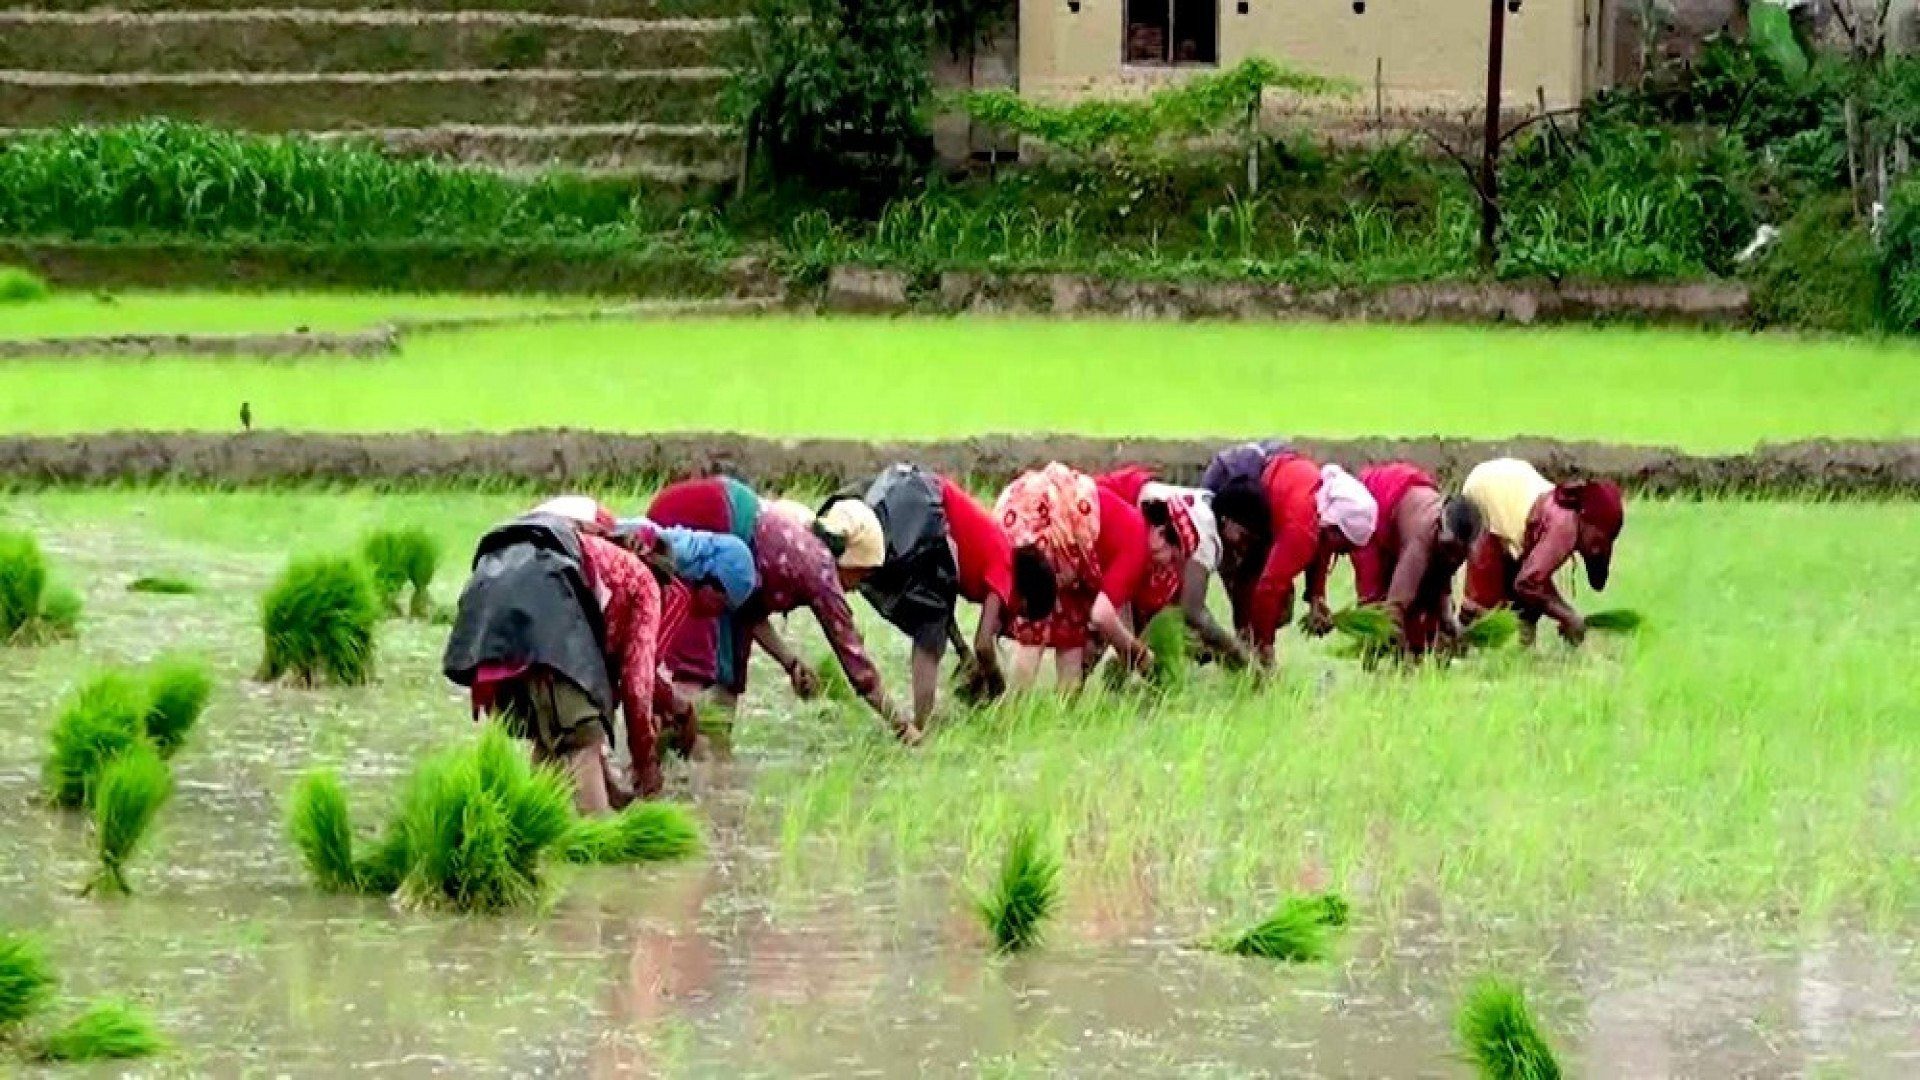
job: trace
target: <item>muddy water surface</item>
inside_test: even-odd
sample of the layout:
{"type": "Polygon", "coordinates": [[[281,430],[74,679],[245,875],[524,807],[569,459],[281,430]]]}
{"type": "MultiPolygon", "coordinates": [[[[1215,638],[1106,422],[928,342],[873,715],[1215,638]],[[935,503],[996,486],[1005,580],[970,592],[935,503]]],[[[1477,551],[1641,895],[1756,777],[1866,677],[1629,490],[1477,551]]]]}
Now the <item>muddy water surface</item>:
{"type": "Polygon", "coordinates": [[[177,1049],[141,1071],[157,1075],[373,1075],[1002,1076],[1466,1076],[1450,1050],[1451,1009],[1465,980],[1493,965],[1523,977],[1581,1076],[1920,1076],[1920,973],[1905,941],[1847,931],[1789,940],[1761,927],[1498,926],[1465,932],[1418,907],[1389,926],[1361,918],[1335,965],[1291,970],[1192,951],[1169,926],[1195,920],[1137,896],[1073,897],[1045,952],[1010,962],[986,960],[961,882],[880,871],[859,891],[795,896],[780,883],[778,838],[749,831],[746,811],[763,770],[801,768],[799,722],[774,715],[778,695],[760,697],[742,729],[743,756],[677,772],[674,793],[698,802],[712,850],[681,867],[568,872],[555,907],[541,918],[467,919],[396,913],[382,901],[323,897],[308,888],[283,836],[281,800],[299,773],[318,763],[341,767],[363,815],[422,751],[467,729],[460,701],[436,674],[440,630],[391,623],[375,688],[315,693],[258,687],[246,678],[257,657],[256,599],[279,557],[185,546],[154,536],[33,521],[68,577],[84,584],[89,619],[79,643],[0,655],[0,923],[45,935],[74,994],[127,993],[153,1008],[177,1049]],[[85,824],[38,805],[38,762],[56,701],[95,663],[146,658],[164,647],[203,650],[218,667],[221,688],[192,746],[175,763],[180,784],[155,845],[133,869],[134,899],[107,904],[74,896],[89,867],[85,824]],[[210,588],[185,599],[127,594],[125,584],[140,573],[185,571],[210,588]]]}

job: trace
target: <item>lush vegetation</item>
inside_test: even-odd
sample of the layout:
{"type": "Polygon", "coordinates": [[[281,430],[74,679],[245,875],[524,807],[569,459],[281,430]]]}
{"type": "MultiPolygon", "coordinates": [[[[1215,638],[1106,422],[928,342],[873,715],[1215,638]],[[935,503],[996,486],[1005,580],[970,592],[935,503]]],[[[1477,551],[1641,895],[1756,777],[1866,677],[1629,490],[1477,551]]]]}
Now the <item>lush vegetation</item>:
{"type": "Polygon", "coordinates": [[[1520,434],[1736,451],[1764,441],[1822,437],[1909,438],[1920,435],[1920,365],[1904,343],[1860,340],[1808,341],[1747,335],[1625,330],[1286,325],[1184,325],[1129,322],[773,319],[562,324],[437,335],[406,343],[400,356],[377,364],[300,365],[215,359],[0,364],[0,432],[62,434],[108,429],[234,431],[239,401],[251,401],[258,425],[293,431],[507,430],[567,426],[613,431],[727,431],[776,436],[947,438],[1015,431],[1131,436],[1503,437],[1520,434]],[[885,399],[887,409],[848,409],[847,402],[885,399]]]}

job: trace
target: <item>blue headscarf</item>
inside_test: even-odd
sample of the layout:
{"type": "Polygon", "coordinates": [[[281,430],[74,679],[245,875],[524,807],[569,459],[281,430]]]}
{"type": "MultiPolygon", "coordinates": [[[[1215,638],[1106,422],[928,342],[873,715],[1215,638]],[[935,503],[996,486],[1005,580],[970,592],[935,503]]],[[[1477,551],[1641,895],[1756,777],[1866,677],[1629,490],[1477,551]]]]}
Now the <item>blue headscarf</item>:
{"type": "Polygon", "coordinates": [[[677,527],[657,528],[659,538],[671,554],[676,574],[691,585],[707,584],[719,587],[725,593],[729,609],[738,609],[756,588],[757,578],[752,554],[747,544],[735,536],[677,527]]]}

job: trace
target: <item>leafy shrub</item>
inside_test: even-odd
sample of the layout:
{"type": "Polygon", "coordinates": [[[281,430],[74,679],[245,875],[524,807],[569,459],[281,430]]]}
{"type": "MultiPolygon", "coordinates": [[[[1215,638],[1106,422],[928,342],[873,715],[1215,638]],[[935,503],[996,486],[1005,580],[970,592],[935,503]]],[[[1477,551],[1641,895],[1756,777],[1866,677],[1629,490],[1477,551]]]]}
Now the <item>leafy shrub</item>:
{"type": "Polygon", "coordinates": [[[344,558],[310,558],[290,563],[263,598],[262,619],[265,647],[260,677],[269,680],[287,677],[307,686],[326,680],[345,685],[362,685],[372,678],[376,627],[380,616],[374,588],[365,569],[355,560],[344,558]]]}
{"type": "Polygon", "coordinates": [[[19,267],[0,265],[0,304],[24,303],[45,299],[51,294],[45,281],[30,271],[19,267]]]}
{"type": "Polygon", "coordinates": [[[998,879],[992,892],[977,903],[977,913],[993,939],[996,951],[1006,953],[1026,951],[1042,943],[1044,925],[1058,902],[1059,865],[1055,856],[1043,849],[1039,830],[1029,824],[1018,827],[1011,837],[998,879]]]}
{"type": "Polygon", "coordinates": [[[170,758],[185,742],[187,736],[203,711],[213,691],[212,673],[204,663],[191,657],[169,656],[157,661],[147,674],[148,704],[144,719],[144,730],[162,758],[170,758]]]}
{"type": "Polygon", "coordinates": [[[93,804],[96,847],[100,868],[87,886],[87,891],[124,896],[131,891],[125,876],[125,866],[146,835],[156,815],[172,794],[173,782],[167,766],[152,746],[142,741],[111,759],[101,774],[93,804]]]}
{"type": "Polygon", "coordinates": [[[362,545],[362,554],[372,571],[373,582],[381,605],[391,613],[398,613],[400,592],[411,589],[409,615],[423,620],[429,614],[430,598],[429,588],[439,561],[439,545],[431,535],[421,528],[380,530],[366,537],[362,545]]]}
{"type": "Polygon", "coordinates": [[[1881,233],[1881,257],[1879,277],[1879,299],[1888,327],[1900,331],[1920,330],[1920,180],[1907,180],[1899,184],[1891,194],[1881,233]]]}
{"type": "Polygon", "coordinates": [[[61,711],[51,732],[49,754],[43,765],[43,781],[49,800],[59,807],[76,808],[90,804],[102,773],[113,760],[143,741],[143,719],[149,707],[147,691],[138,679],[124,672],[108,671],[87,682],[61,711]]]}
{"type": "Polygon", "coordinates": [[[1880,254],[1845,196],[1831,196],[1812,202],[1785,224],[1772,247],[1758,256],[1750,274],[1755,319],[1761,324],[1848,333],[1868,333],[1880,325],[1880,254]]]}

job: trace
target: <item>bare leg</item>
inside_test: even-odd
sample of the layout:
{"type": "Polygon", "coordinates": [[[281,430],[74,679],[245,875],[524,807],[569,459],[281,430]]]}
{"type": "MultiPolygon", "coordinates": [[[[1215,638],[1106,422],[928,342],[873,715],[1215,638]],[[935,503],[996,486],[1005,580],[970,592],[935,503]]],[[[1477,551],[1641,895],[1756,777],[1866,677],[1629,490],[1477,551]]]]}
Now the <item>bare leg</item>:
{"type": "Polygon", "coordinates": [[[609,793],[604,733],[595,725],[586,745],[563,755],[566,770],[574,785],[576,800],[576,807],[582,816],[594,816],[606,813],[611,809],[611,798],[609,793]]]}
{"type": "Polygon", "coordinates": [[[1031,689],[1037,677],[1039,666],[1044,649],[1037,646],[1015,645],[1010,671],[1009,684],[1012,689],[1020,691],[1031,689]]]}
{"type": "Polygon", "coordinates": [[[1062,691],[1070,692],[1079,689],[1083,675],[1084,650],[1079,648],[1057,650],[1055,655],[1057,684],[1062,691]]]}

